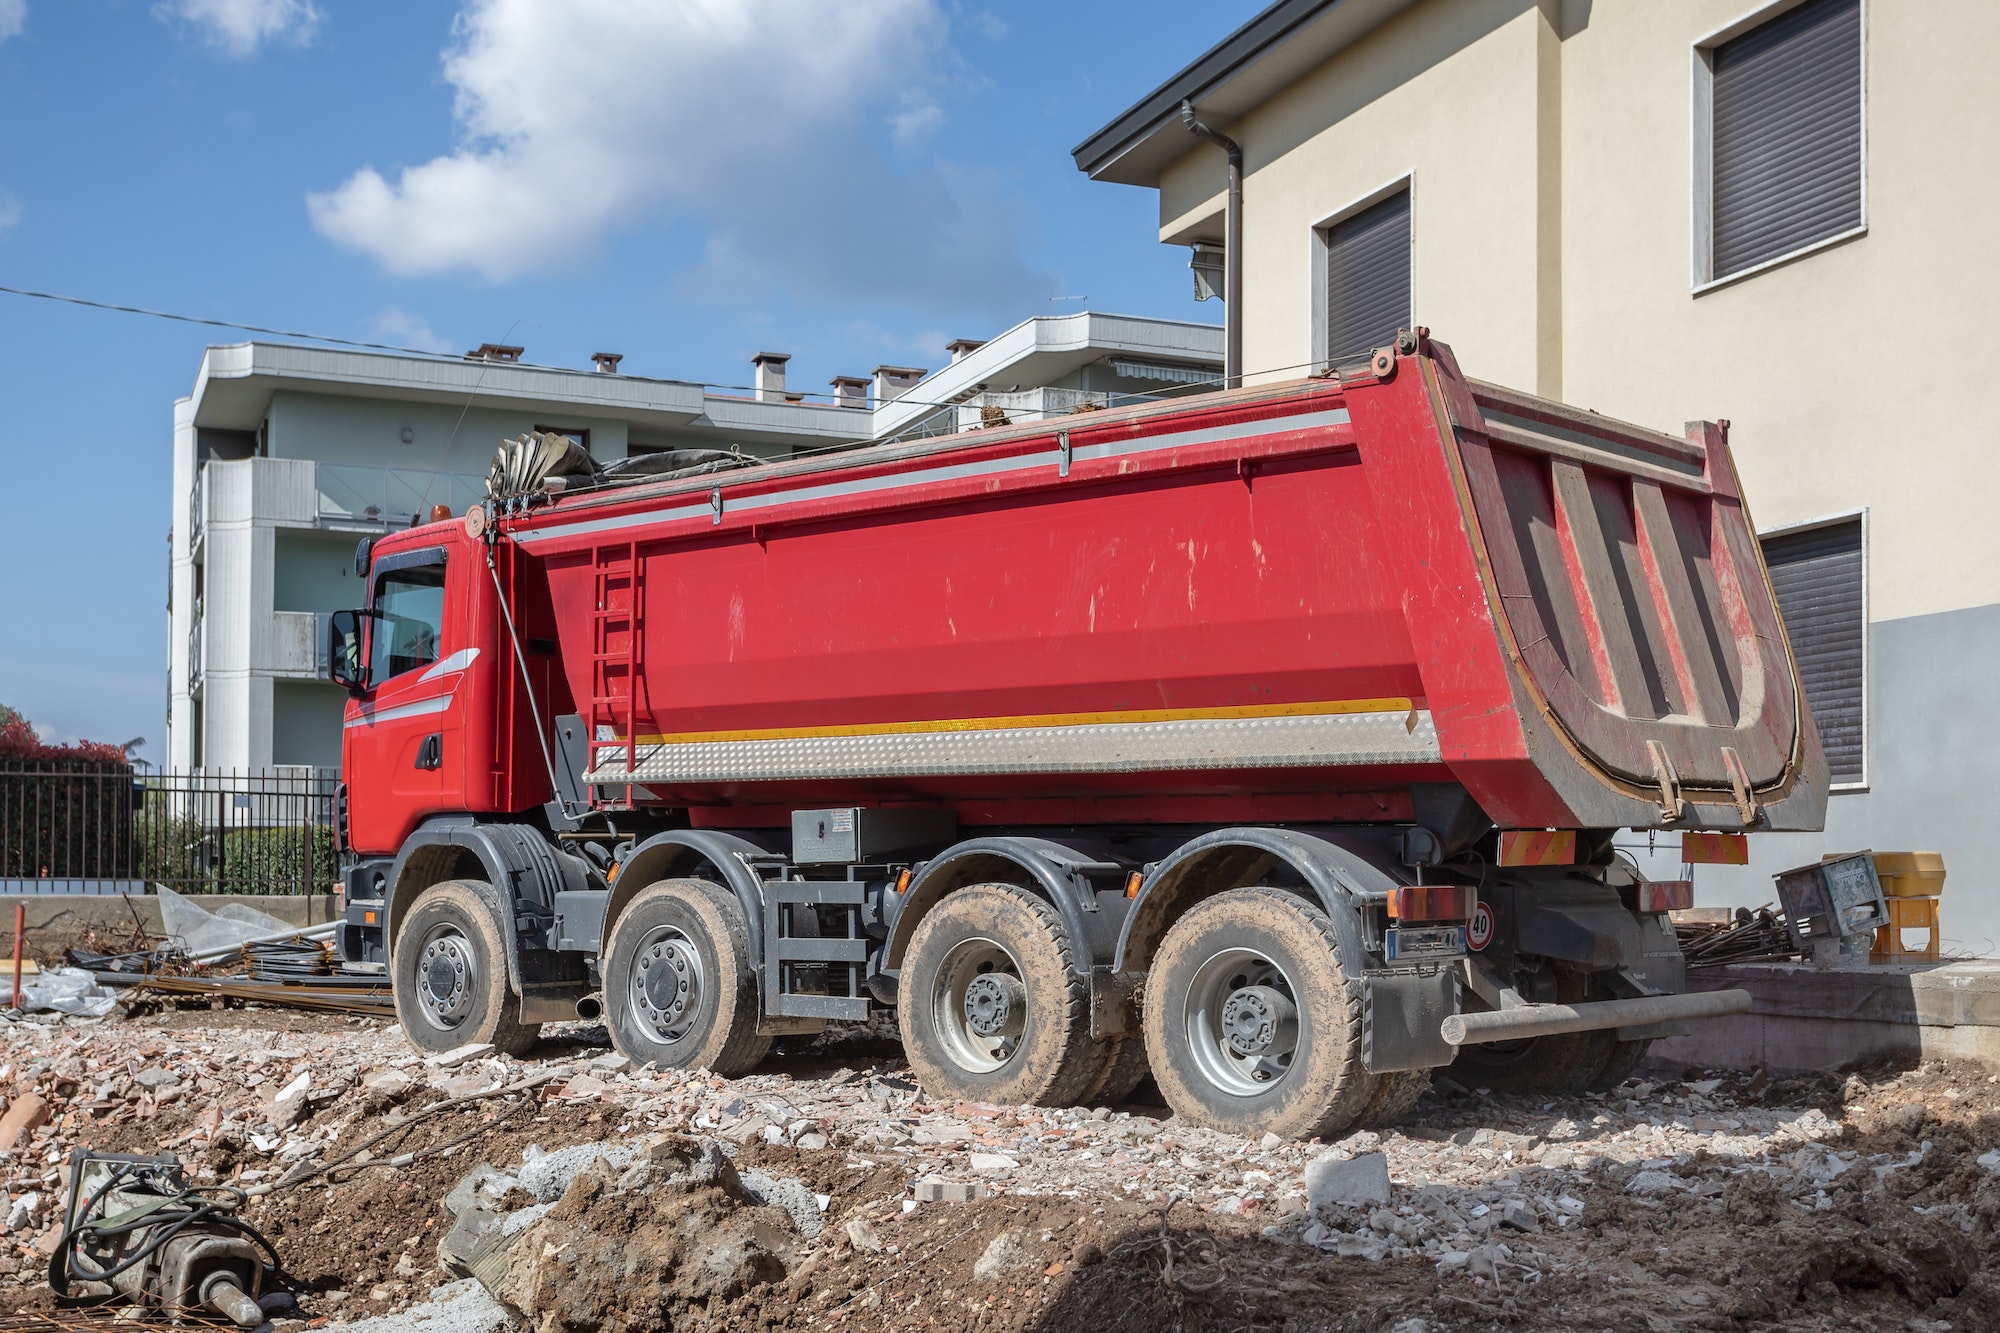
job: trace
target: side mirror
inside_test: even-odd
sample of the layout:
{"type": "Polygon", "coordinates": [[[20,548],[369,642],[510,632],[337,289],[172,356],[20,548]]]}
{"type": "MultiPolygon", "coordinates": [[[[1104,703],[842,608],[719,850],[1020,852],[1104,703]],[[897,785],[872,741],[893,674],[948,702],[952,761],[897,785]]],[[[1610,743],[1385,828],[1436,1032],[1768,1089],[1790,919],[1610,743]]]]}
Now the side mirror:
{"type": "Polygon", "coordinates": [[[344,610],[330,614],[328,625],[327,675],[330,681],[345,688],[353,695],[364,694],[369,687],[368,650],[365,627],[371,618],[366,611],[344,610]]]}

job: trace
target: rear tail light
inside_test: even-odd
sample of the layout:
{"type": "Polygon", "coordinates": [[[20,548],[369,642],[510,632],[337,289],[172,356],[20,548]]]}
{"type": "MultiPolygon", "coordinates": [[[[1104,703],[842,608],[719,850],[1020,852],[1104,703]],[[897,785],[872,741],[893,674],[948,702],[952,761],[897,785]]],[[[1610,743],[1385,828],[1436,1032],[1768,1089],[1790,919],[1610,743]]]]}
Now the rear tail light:
{"type": "Polygon", "coordinates": [[[1653,881],[1640,884],[1637,891],[1638,910],[1643,913],[1658,913],[1689,910],[1693,904],[1693,882],[1686,880],[1653,881]]]}
{"type": "Polygon", "coordinates": [[[1391,918],[1401,921],[1460,921],[1470,919],[1474,914],[1476,903],[1476,891],[1473,886],[1461,885],[1401,886],[1391,890],[1388,899],[1388,912],[1391,918]]]}

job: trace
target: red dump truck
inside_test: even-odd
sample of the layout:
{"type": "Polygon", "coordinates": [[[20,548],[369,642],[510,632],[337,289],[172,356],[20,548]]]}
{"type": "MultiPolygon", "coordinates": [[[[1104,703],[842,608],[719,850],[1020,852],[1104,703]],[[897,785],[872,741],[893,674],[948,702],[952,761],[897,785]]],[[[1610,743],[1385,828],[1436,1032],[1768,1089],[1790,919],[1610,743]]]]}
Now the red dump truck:
{"type": "Polygon", "coordinates": [[[1653,1038],[1742,999],[1688,994],[1668,910],[1687,904],[1687,882],[1650,882],[1612,848],[1614,832],[1819,829],[1827,771],[1719,422],[1673,437],[1462,377],[1448,349],[1413,329],[1365,365],[1316,378],[718,471],[713,460],[653,477],[504,452],[481,507],[363,545],[368,606],[333,617],[330,676],[350,690],[343,744],[344,955],[387,965],[406,1032],[420,1047],[524,1046],[543,1022],[599,1015],[633,1061],[743,1072],[780,1036],[894,1007],[910,1062],[931,1096],[1008,1104],[1113,1103],[1150,1073],[1177,1113],[1226,1130],[1306,1135],[1394,1118],[1442,1067],[1481,1087],[1571,1090],[1620,1082],[1653,1038]]]}

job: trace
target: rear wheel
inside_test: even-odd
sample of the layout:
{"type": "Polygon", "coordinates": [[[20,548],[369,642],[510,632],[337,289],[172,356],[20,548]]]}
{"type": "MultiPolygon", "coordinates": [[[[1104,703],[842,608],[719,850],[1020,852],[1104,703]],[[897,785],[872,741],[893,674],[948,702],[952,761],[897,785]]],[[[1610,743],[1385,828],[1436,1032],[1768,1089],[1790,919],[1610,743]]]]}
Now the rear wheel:
{"type": "Polygon", "coordinates": [[[1291,1139],[1334,1134],[1354,1125],[1377,1094],[1377,1080],[1361,1064],[1361,986],[1343,974],[1333,923],[1317,905],[1276,889],[1261,887],[1228,891],[1195,905],[1166,933],[1148,976],[1145,1010],[1146,1042],[1154,1078],[1174,1111],[1193,1124],[1244,1135],[1271,1131],[1291,1139]]]}
{"type": "Polygon", "coordinates": [[[1375,1097],[1356,1119],[1362,1127],[1377,1128],[1393,1126],[1410,1114],[1423,1094],[1431,1086],[1431,1070],[1400,1071],[1376,1075],[1377,1089],[1375,1097]]]}
{"type": "Polygon", "coordinates": [[[720,886],[702,879],[656,881],[634,897],[614,924],[603,950],[604,999],[607,1027],[615,1048],[637,1064],[652,1063],[664,1068],[704,1068],[727,1078],[747,1073],[762,1062],[771,1040],[758,1035],[757,977],[749,955],[748,933],[742,910],[733,896],[720,886]]]}
{"type": "Polygon", "coordinates": [[[1110,1039],[1108,1052],[1096,1085],[1088,1090],[1081,1100],[1089,1104],[1114,1107],[1126,1101],[1150,1072],[1143,1034],[1135,1025],[1123,1036],[1110,1039]]]}
{"type": "Polygon", "coordinates": [[[397,923],[391,963],[393,996],[402,1028],[412,1044],[425,1051],[441,1052],[470,1044],[489,1043],[499,1050],[518,1055],[527,1051],[539,1034],[539,1025],[521,1022],[519,1000],[507,983],[504,940],[487,897],[493,890],[482,881],[443,881],[422,891],[414,906],[397,923]]]}
{"type": "MultiPolygon", "coordinates": [[[[1598,1032],[1579,1032],[1462,1046],[1447,1073],[1460,1084],[1505,1093],[1534,1093],[1572,1095],[1586,1090],[1605,1067],[1607,1052],[1598,1032]]],[[[1589,988],[1583,977],[1564,972],[1558,976],[1557,1001],[1566,1005],[1585,1001],[1589,988]]]]}
{"type": "Polygon", "coordinates": [[[911,938],[901,973],[898,1019],[906,1055],[923,1088],[934,1098],[971,1100],[997,1104],[1071,1105],[1083,1097],[1104,1073],[1106,1050],[1089,1035],[1089,996],[1086,982],[1073,970],[1069,939],[1053,906],[1028,891],[1008,884],[986,884],[953,891],[924,917],[911,938]]]}
{"type": "Polygon", "coordinates": [[[1651,1039],[1625,1041],[1617,1038],[1614,1030],[1597,1034],[1603,1041],[1603,1060],[1597,1071],[1587,1082],[1586,1090],[1594,1092],[1610,1092],[1622,1085],[1636,1070],[1650,1050],[1651,1039]]]}

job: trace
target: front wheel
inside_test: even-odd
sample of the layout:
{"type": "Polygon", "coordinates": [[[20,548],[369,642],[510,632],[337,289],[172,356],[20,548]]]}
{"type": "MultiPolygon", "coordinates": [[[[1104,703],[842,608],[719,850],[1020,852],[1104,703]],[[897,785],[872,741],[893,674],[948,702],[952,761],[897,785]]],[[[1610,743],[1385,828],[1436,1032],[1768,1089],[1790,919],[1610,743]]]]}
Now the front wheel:
{"type": "Polygon", "coordinates": [[[392,955],[392,989],[399,1020],[408,1039],[421,1050],[438,1053],[469,1044],[488,1043],[509,1054],[524,1054],[539,1034],[539,1025],[521,1022],[519,1000],[507,983],[504,941],[487,898],[491,888],[478,880],[445,881],[425,889],[397,925],[392,955]]]}
{"type": "Polygon", "coordinates": [[[1375,1104],[1377,1081],[1361,1064],[1361,986],[1343,974],[1334,925],[1320,906],[1278,889],[1259,887],[1228,891],[1195,905],[1166,933],[1149,973],[1144,1008],[1146,1045],[1155,1080],[1177,1115],[1194,1124],[1245,1136],[1271,1131],[1288,1138],[1324,1136],[1346,1130],[1375,1104]]]}
{"type": "Polygon", "coordinates": [[[759,1064],[770,1047],[770,1038],[758,1035],[757,975],[750,959],[745,917],[735,898],[719,885],[702,879],[658,881],[639,892],[616,920],[604,945],[602,960],[606,1024],[614,1046],[637,1065],[651,1063],[663,1068],[705,1068],[726,1078],[747,1074],[759,1064]]]}

